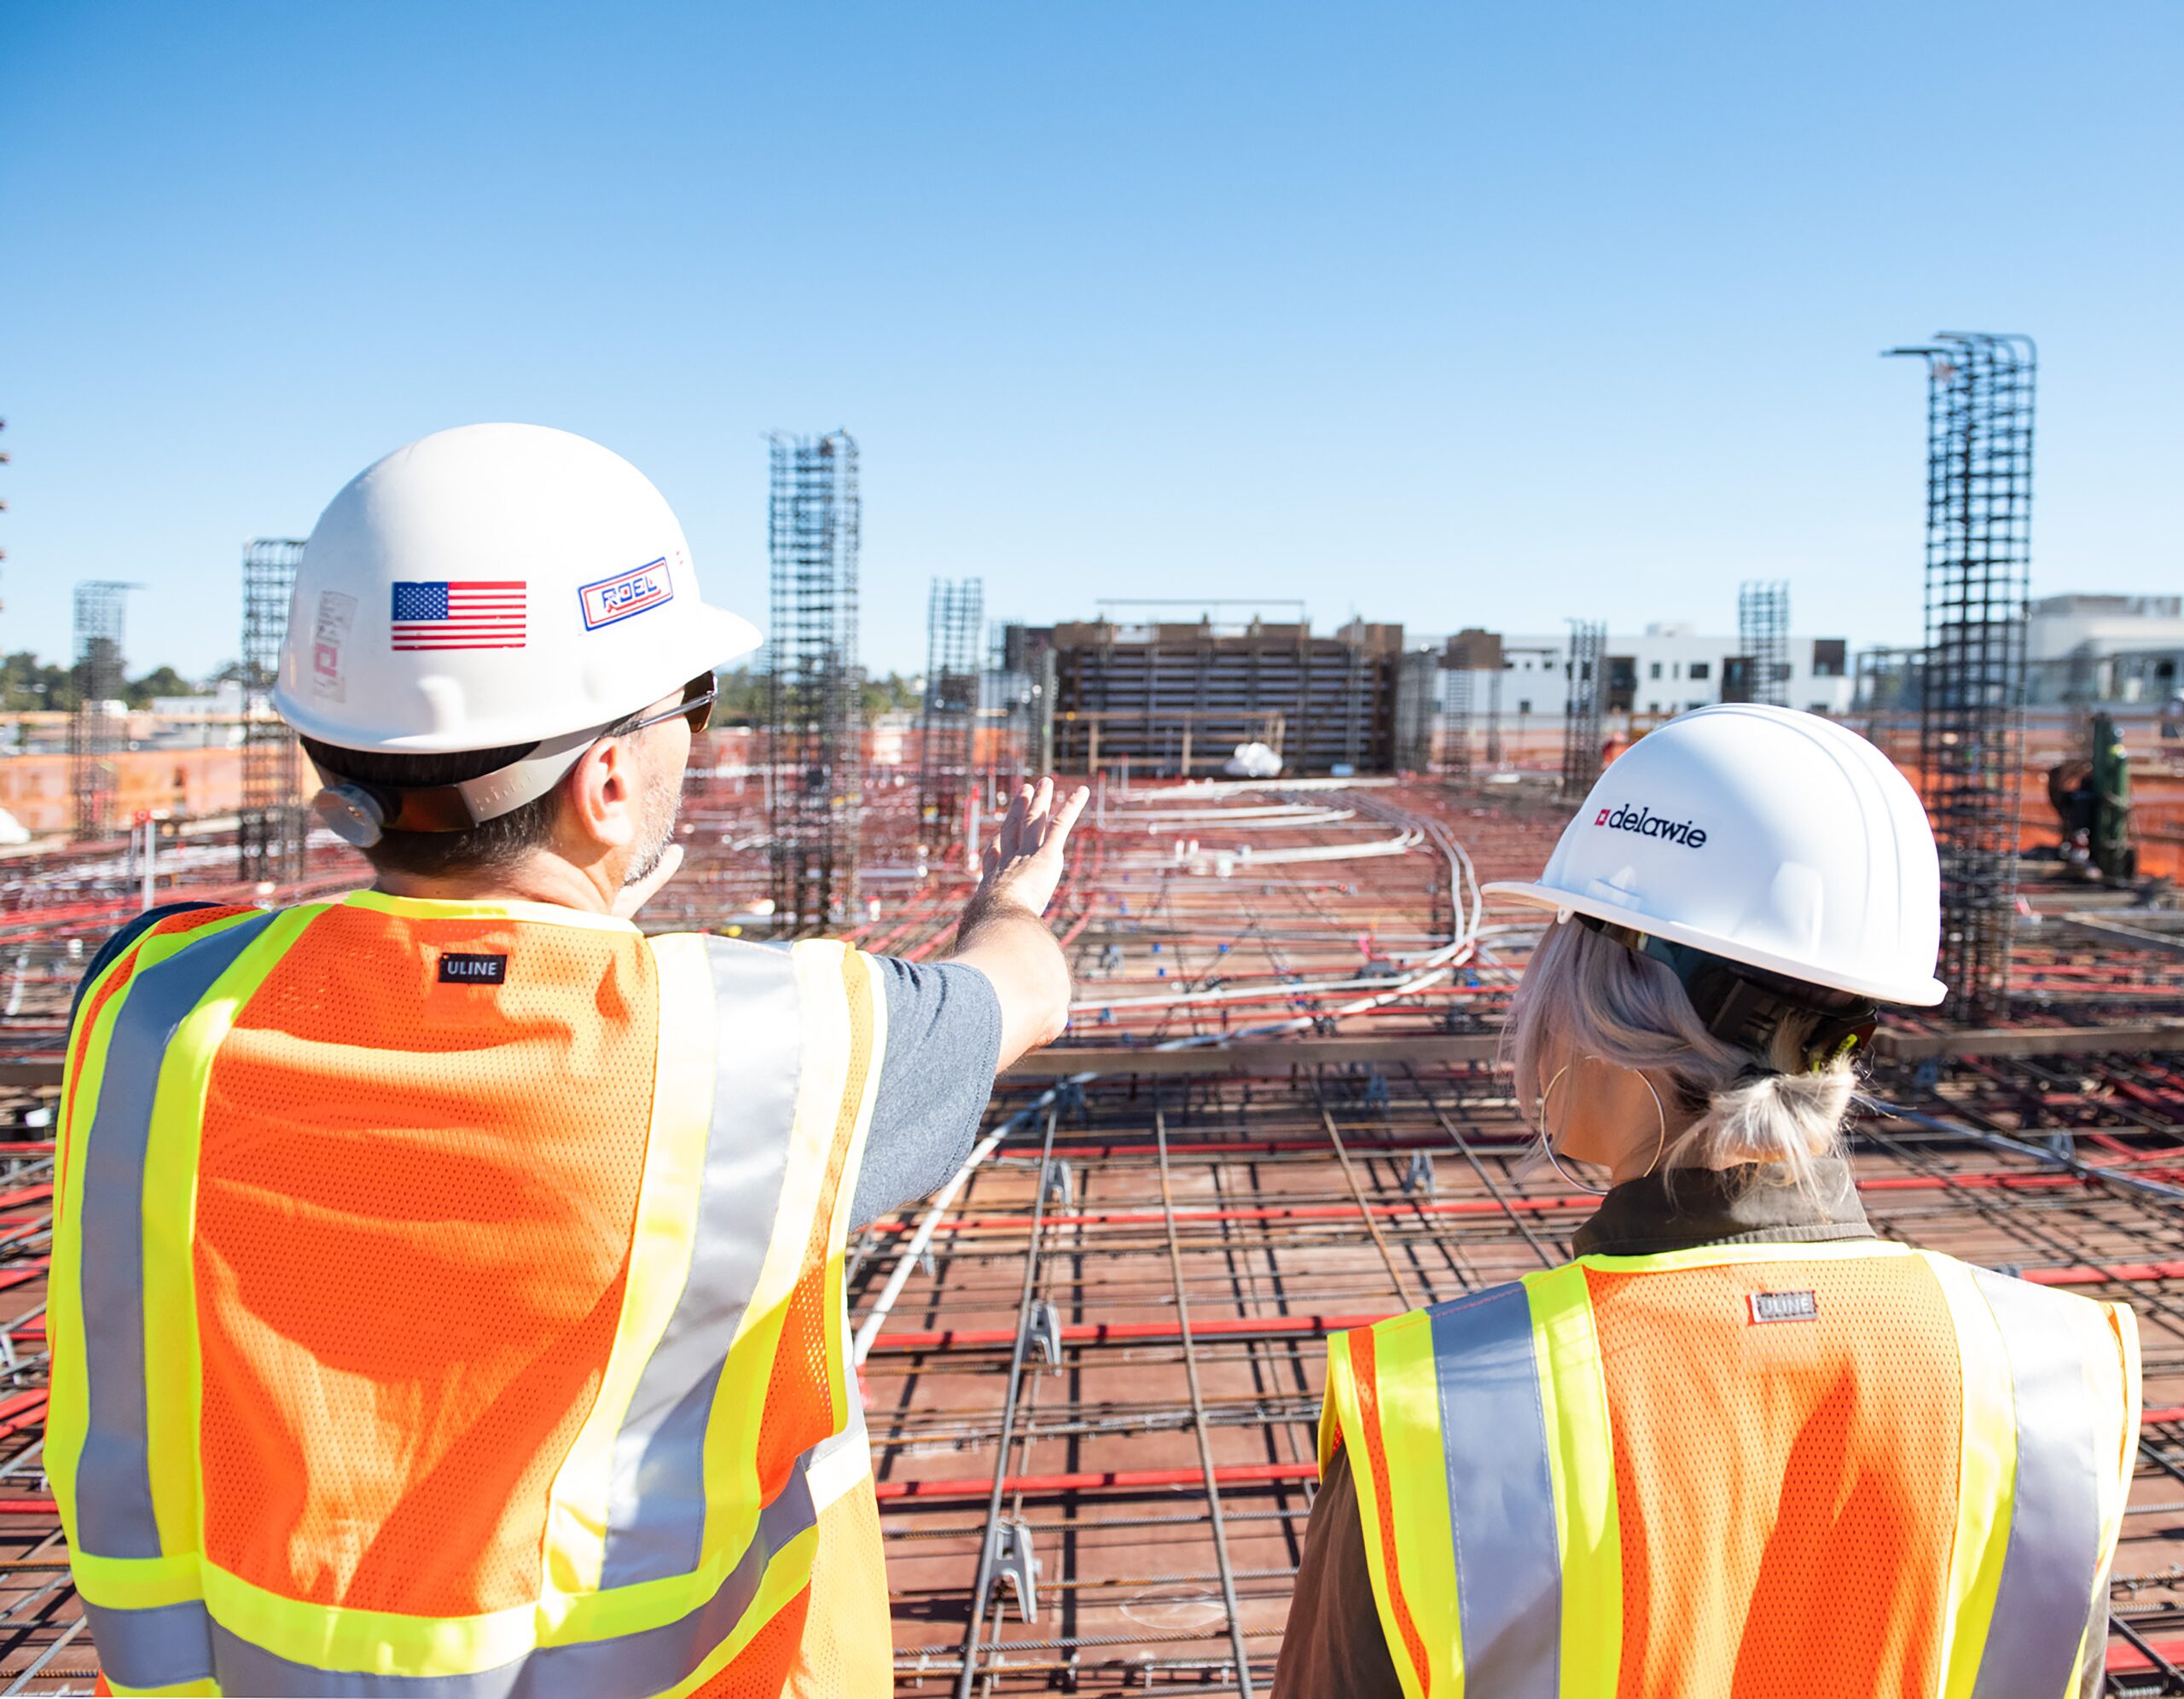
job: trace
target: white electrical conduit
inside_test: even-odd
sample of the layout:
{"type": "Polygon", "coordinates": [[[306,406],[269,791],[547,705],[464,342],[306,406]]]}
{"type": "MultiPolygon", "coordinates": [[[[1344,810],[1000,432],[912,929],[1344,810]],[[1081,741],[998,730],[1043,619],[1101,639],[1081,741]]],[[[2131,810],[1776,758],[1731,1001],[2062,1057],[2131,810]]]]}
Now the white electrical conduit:
{"type": "Polygon", "coordinates": [[[1392,777],[1368,777],[1282,778],[1278,776],[1270,780],[1192,780],[1130,792],[1130,803],[1134,806],[1141,796],[1147,803],[1238,794],[1363,790],[1391,788],[1399,781],[1392,777]]]}
{"type": "Polygon", "coordinates": [[[1220,808],[1132,811],[1124,817],[1125,826],[1145,823],[1149,831],[1153,824],[1180,821],[1217,819],[1229,822],[1261,821],[1267,826],[1316,824],[1352,819],[1358,811],[1304,804],[1278,804],[1252,808],[1232,809],[1220,808]]]}
{"type": "MultiPolygon", "coordinates": [[[[1072,1016],[1111,1009],[1147,1008],[1289,994],[1315,994],[1383,984],[1392,976],[1291,981],[1256,974],[1226,976],[1221,986],[1103,1000],[1080,1000],[1072,1004],[1072,1016]]],[[[1475,928],[1469,936],[1475,945],[1484,939],[1513,932],[1536,932],[1529,925],[1504,923],[1475,928]]],[[[1446,952],[1447,945],[1426,953],[1391,953],[1384,959],[1400,965],[1432,961],[1446,952]]],[[[1239,935],[1240,945],[1256,942],[1248,935],[1239,935]]],[[[1514,970],[1496,969],[1506,975],[1514,970]]]]}
{"type": "MultiPolygon", "coordinates": [[[[1421,959],[1415,971],[1399,984],[1377,995],[1358,999],[1339,1008],[1232,1033],[1195,1035],[1150,1047],[1157,1051],[1177,1051],[1304,1030],[1324,1018],[1341,1018],[1380,1008],[1446,977],[1477,948],[1484,905],[1472,860],[1462,846],[1442,831],[1431,834],[1449,863],[1452,892],[1468,891],[1468,908],[1459,903],[1451,942],[1421,959]]],[[[852,1338],[852,1361],[862,1366],[917,1262],[925,1254],[943,1219],[971,1176],[1008,1134],[1054,1102],[1063,1086],[1080,1086],[1100,1076],[1098,1070],[1072,1075],[1001,1123],[975,1146],[956,1174],[934,1198],[852,1338]]],[[[1129,1052],[1120,1053],[1114,1071],[1128,1072],[1129,1052]]]]}
{"type": "Polygon", "coordinates": [[[1237,873],[1267,866],[1303,863],[1322,863],[1405,855],[1425,841],[1425,833],[1414,831],[1393,838],[1351,845],[1320,845],[1275,850],[1209,847],[1203,845],[1180,856],[1171,854],[1121,857],[1113,864],[1126,868],[1169,868],[1230,859],[1237,873]]]}

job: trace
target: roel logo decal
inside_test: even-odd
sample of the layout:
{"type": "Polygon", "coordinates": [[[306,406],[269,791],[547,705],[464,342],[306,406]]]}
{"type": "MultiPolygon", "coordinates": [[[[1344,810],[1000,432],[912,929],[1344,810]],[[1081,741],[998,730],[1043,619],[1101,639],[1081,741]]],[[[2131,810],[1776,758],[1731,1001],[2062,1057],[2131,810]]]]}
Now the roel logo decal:
{"type": "Polygon", "coordinates": [[[635,570],[584,585],[579,592],[586,629],[596,629],[672,600],[673,594],[667,561],[664,556],[635,570]]]}

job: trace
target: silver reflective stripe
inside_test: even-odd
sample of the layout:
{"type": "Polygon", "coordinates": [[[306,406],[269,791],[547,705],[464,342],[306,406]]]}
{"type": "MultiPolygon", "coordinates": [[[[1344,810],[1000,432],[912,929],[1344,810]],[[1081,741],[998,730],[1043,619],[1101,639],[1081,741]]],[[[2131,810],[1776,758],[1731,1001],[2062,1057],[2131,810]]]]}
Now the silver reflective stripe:
{"type": "Polygon", "coordinates": [[[2100,1559],[2096,1416],[2088,1396],[2069,1308],[2084,1301],[1974,1267],[1972,1273],[1999,1324],[2012,1379],[2017,1443],[2017,1463],[2007,1552],[1972,1699],[2055,1699],[2070,1690],[2079,1645],[2088,1622],[2100,1559]]]}
{"type": "Polygon", "coordinates": [[[1561,1576],[1554,1499],[1528,1301],[1522,1285],[1507,1285],[1430,1309],[1443,1440],[1467,1692],[1501,1699],[1557,1699],[1561,1627],[1561,1576]]]}
{"type": "Polygon", "coordinates": [[[151,1688],[206,1680],[214,1673],[211,1624],[203,1603],[193,1601],[148,1609],[117,1609],[96,1605],[83,1600],[102,1672],[108,1680],[131,1688],[151,1688]]]}
{"type": "Polygon", "coordinates": [[[778,1210],[799,1080],[802,1046],[801,1012],[788,949],[707,939],[715,1002],[716,1072],[691,1261],[674,1312],[643,1370],[614,1441],[601,1586],[613,1588],[688,1573],[700,1564],[706,1508],[703,1447],[716,1385],[768,1249],[778,1210]]]}
{"type": "Polygon", "coordinates": [[[217,1680],[225,1695],[278,1695],[305,1699],[345,1696],[414,1699],[649,1699],[688,1679],[734,1630],[747,1612],[774,1554],[816,1522],[801,1458],[779,1497],[762,1511],[752,1542],[712,1598],[682,1618],[658,1627],[597,1641],[541,1648],[516,1661],[479,1673],[432,1677],[391,1676],[317,1669],[279,1658],[239,1638],[216,1623],[212,1629],[217,1680]]]}
{"type": "Polygon", "coordinates": [[[234,924],[134,974],[113,1024],[84,1158],[80,1226],[80,1298],[85,1342],[87,1429],[77,1468],[77,1540],[82,1549],[107,1558],[144,1558],[161,1556],[152,1500],[146,1442],[142,1285],[142,1191],[154,1105],[163,1062],[177,1028],[274,917],[264,913],[234,924]]]}

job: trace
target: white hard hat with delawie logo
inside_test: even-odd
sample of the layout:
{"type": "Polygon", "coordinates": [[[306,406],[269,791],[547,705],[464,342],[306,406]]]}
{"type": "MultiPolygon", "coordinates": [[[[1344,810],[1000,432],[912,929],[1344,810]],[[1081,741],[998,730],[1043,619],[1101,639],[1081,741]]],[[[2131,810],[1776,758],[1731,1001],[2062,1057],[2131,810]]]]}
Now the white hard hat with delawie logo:
{"type": "Polygon", "coordinates": [[[1641,739],[1606,769],[1565,831],[1538,881],[1490,883],[1485,892],[1577,915],[1797,982],[1888,1004],[1932,1006],[1947,994],[1933,971],[1940,938],[1938,862],[1931,826],[1914,790],[1894,764],[1867,739],[1819,716],[1763,705],[1719,705],[1682,715],[1641,739]]]}
{"type": "MultiPolygon", "coordinates": [[[[572,433],[526,424],[484,424],[439,432],[392,452],[357,476],[326,507],[305,546],[297,574],[274,700],[280,715],[304,735],[326,745],[380,755],[431,755],[530,745],[527,754],[410,818],[383,821],[405,829],[454,830],[508,810],[547,791],[605,728],[758,645],[760,634],[746,618],[705,603],[680,524],[654,485],[620,455],[572,433]]],[[[339,809],[328,818],[350,836],[339,809]]]]}

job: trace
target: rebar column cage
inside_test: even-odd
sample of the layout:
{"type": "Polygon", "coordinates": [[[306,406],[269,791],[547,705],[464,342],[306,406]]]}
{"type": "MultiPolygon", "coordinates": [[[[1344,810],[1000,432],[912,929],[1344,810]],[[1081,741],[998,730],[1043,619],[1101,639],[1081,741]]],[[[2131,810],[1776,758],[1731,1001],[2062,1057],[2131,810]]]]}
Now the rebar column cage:
{"type": "Polygon", "coordinates": [[[1950,987],[1949,1013],[1981,1024],[2005,1018],[2015,906],[2026,670],[2025,655],[2036,349],[2029,336],[1943,332],[1929,345],[1887,351],[1926,361],[1929,379],[1924,658],[1920,695],[1920,787],[1940,850],[1943,933],[1938,975],[1950,987]]]}
{"type": "Polygon", "coordinates": [[[1751,667],[1749,701],[1787,706],[1789,673],[1789,586],[1786,581],[1747,580],[1740,587],[1739,599],[1740,649],[1751,667]]]}
{"type": "Polygon", "coordinates": [[[984,613],[982,580],[933,580],[928,602],[928,652],[921,722],[919,799],[921,830],[936,849],[960,838],[963,802],[974,787],[973,768],[974,733],[979,705],[984,613]]]}
{"type": "Polygon", "coordinates": [[[1601,739],[1604,693],[1604,655],[1606,631],[1606,623],[1571,619],[1569,655],[1565,669],[1567,680],[1561,793],[1565,801],[1583,797],[1600,775],[1601,762],[1601,739]]]}
{"type": "Polygon", "coordinates": [[[73,595],[74,682],[78,698],[70,727],[69,751],[75,837],[80,841],[106,838],[116,826],[117,777],[114,759],[123,743],[124,721],[113,709],[125,686],[122,649],[125,594],[137,585],[112,581],[87,581],[75,585],[73,595]]]}
{"type": "Polygon", "coordinates": [[[301,754],[294,732],[276,714],[272,700],[295,574],[305,546],[301,540],[261,538],[247,544],[242,561],[243,614],[241,657],[242,698],[241,802],[238,820],[238,878],[246,882],[291,882],[302,875],[306,825],[300,803],[301,754]]]}
{"type": "Polygon", "coordinates": [[[770,868],[776,931],[784,936],[813,935],[850,911],[856,901],[862,786],[862,680],[857,662],[857,558],[860,519],[857,444],[846,432],[812,438],[779,432],[771,435],[769,525],[771,624],[767,651],[768,707],[764,751],[770,791],[770,868]]]}

